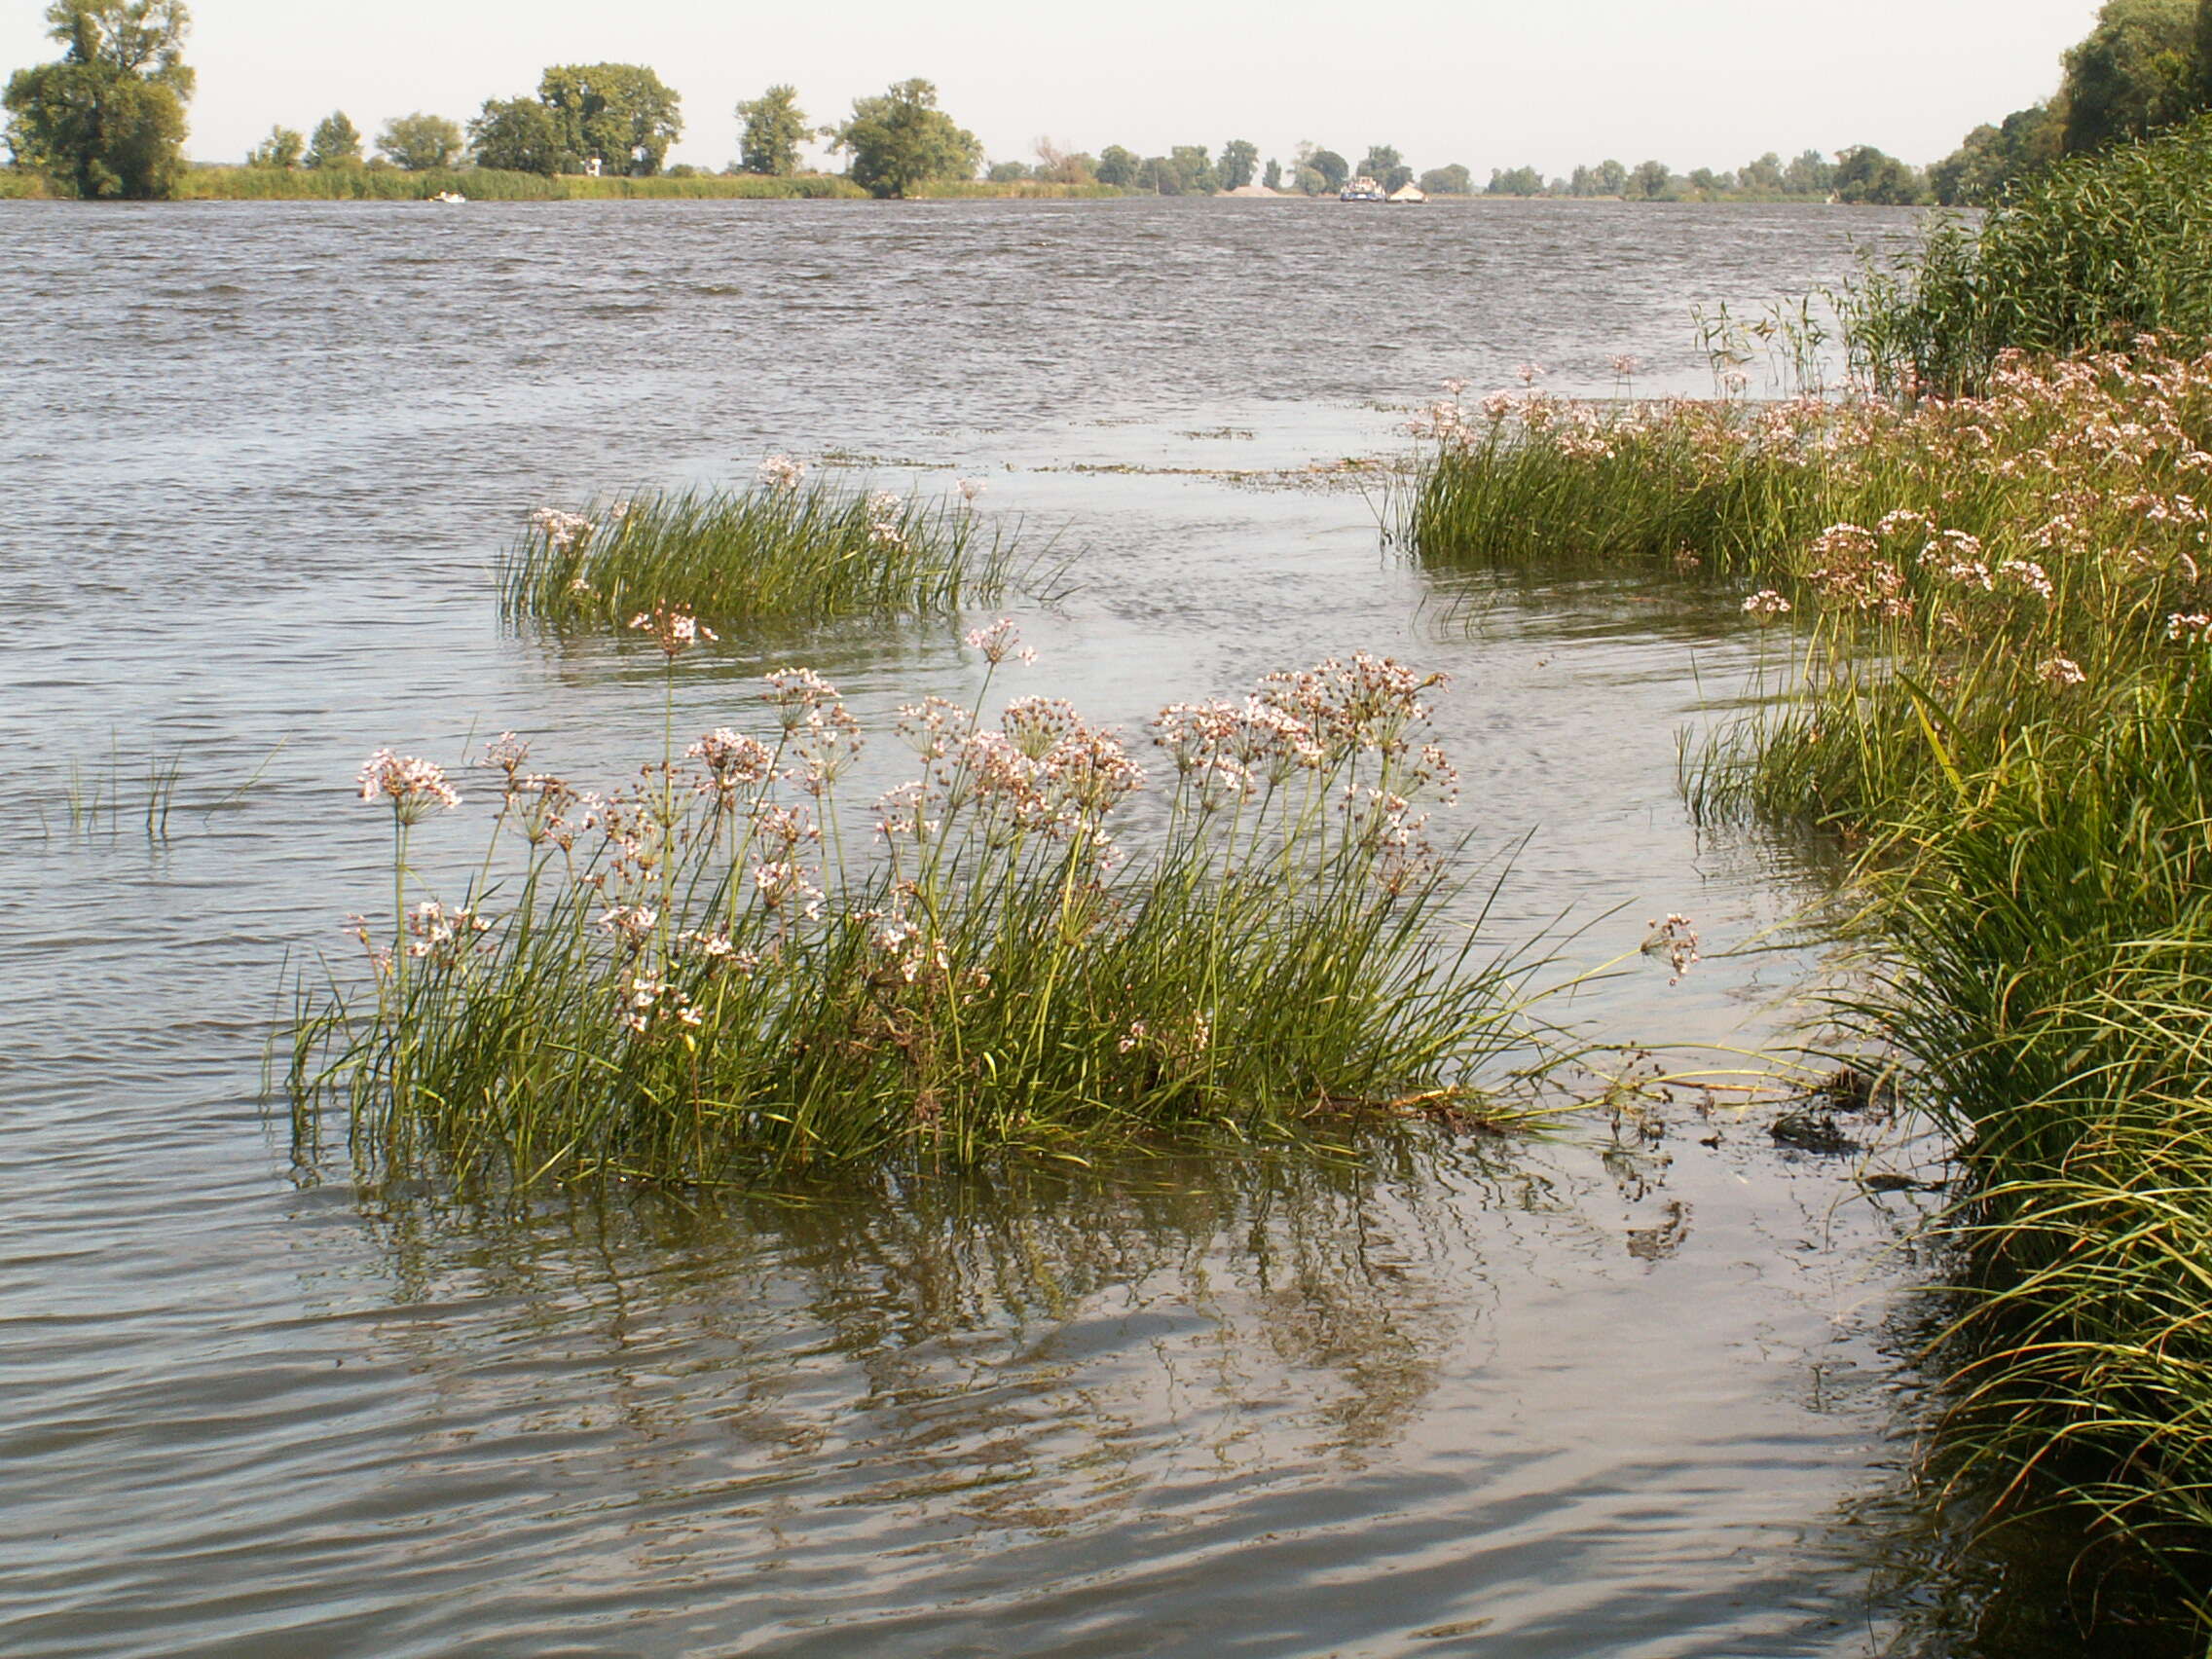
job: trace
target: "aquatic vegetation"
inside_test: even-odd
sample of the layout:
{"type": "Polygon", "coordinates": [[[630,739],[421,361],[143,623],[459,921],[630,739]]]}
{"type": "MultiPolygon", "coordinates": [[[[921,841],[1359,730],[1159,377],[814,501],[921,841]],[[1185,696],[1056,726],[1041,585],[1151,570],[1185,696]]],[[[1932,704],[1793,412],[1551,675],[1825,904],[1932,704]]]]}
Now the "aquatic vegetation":
{"type": "Polygon", "coordinates": [[[1695,810],[1822,826],[1859,854],[1845,897],[1882,945],[1868,980],[1845,999],[1864,1027],[1909,1055],[1920,1093],[1955,1125],[1974,1188],[1951,1219],[1967,1301],[1941,1350],[1955,1366],[1954,1473],[2018,1506],[2089,1504],[2100,1534],[2129,1537],[2171,1565],[2191,1608],[2212,1624],[2212,1348],[2205,1320],[2212,1256],[2212,565],[2205,496],[2212,476],[2212,354],[2146,336],[2125,350],[2049,361],[2000,353],[1978,397],[1604,407],[1510,394],[1474,417],[1453,396],[1421,417],[1435,450],[1403,522],[1416,556],[1430,568],[1677,570],[1790,642],[1785,693],[1696,756],[1685,782],[1695,810]]]}
{"type": "MultiPolygon", "coordinates": [[[[362,797],[388,809],[394,847],[390,914],[352,925],[370,965],[302,989],[289,1080],[303,1136],[341,1108],[357,1153],[379,1167],[435,1166],[464,1179],[610,1176],[711,1182],[873,1155],[966,1161],[1006,1146],[1069,1153],[1112,1136],[1206,1125],[1243,1136],[1287,1132],[1314,1118],[1407,1110],[1481,1116],[1477,1072],[1519,1041],[1515,964],[1480,951],[1469,918],[1445,918],[1465,880],[1428,840],[1428,806],[1456,793],[1451,762],[1426,735],[1431,679],[1369,656],[1266,677],[1245,698],[1167,706],[1152,724],[1149,756],[1051,696],[1013,697],[990,727],[980,718],[992,680],[1030,658],[1009,623],[968,636],[991,671],[972,707],[932,697],[902,711],[897,734],[919,757],[914,774],[877,799],[866,850],[835,801],[866,735],[832,685],[801,667],[763,677],[758,729],[718,728],[644,766],[629,786],[600,795],[530,767],[530,746],[503,734],[484,756],[498,801],[477,875],[457,903],[418,895],[409,837],[459,802],[440,768],[380,751],[362,771],[362,797]]],[[[691,642],[682,612],[640,616],[673,662],[691,642]]]]}
{"type": "Polygon", "coordinates": [[[1939,225],[1901,272],[1869,268],[1837,298],[1854,355],[1887,387],[1955,393],[1983,390],[2007,350],[2057,355],[2120,347],[2146,330],[2212,339],[2212,115],[2147,139],[2067,159],[2021,184],[1977,227],[1939,225]]]}
{"type": "Polygon", "coordinates": [[[538,508],[500,571],[506,619],[556,627],[621,627],[640,609],[696,607],[700,616],[728,627],[765,619],[818,620],[844,614],[940,614],[1001,596],[1019,564],[1014,533],[975,508],[980,486],[969,479],[941,501],[806,479],[804,463],[778,455],[763,462],[755,488],[640,496],[579,511],[538,508]]]}

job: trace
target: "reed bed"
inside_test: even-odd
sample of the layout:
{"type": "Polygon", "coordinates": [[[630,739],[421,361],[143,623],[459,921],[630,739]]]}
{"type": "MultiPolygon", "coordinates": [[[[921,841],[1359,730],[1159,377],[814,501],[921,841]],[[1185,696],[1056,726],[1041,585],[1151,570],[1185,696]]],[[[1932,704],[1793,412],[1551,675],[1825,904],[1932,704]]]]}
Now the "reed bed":
{"type": "Polygon", "coordinates": [[[2204,500],[2212,471],[2212,355],[2145,336],[2127,350],[2050,361],[2001,353],[1977,398],[1581,406],[1524,392],[1471,412],[1450,397],[1420,418],[1434,451],[1402,520],[1418,558],[1434,568],[1673,569],[1712,585],[1788,642],[1788,690],[1695,757],[1685,782],[1696,811],[1823,825],[1859,852],[1849,893],[1883,940],[1885,966],[1848,1003],[1862,1024],[1910,1057],[1926,1097],[1956,1125],[1975,1188],[1953,1219],[1968,1300],[1943,1350],[1958,1369],[1946,1443],[1975,1481],[1995,1470],[2009,1509],[2088,1503],[2103,1526],[2171,1567],[2191,1611],[2212,1620],[2212,578],[2204,500]]]}
{"type": "MultiPolygon", "coordinates": [[[[476,876],[457,903],[420,896],[411,838],[458,798],[436,766],[381,752],[363,771],[362,795],[388,808],[394,849],[390,913],[355,927],[370,966],[302,988],[289,1080],[302,1136],[313,1141],[335,1111],[371,1166],[436,1169],[464,1182],[620,1177],[671,1183],[753,1179],[861,1158],[974,1160],[1008,1147],[1071,1157],[1113,1137],[1204,1128],[1250,1137],[1365,1113],[1481,1114],[1477,1074],[1521,1041],[1517,965],[1477,948],[1474,922],[1446,922],[1464,881],[1426,837],[1424,803],[1454,793],[1454,773],[1425,731],[1432,680],[1368,656],[1266,678],[1247,698],[1163,708],[1150,729],[1166,784],[1156,793],[1126,741],[1051,697],[1014,697],[989,728],[980,719],[994,676],[1025,656],[1006,623],[968,636],[992,669],[974,706],[925,699],[897,721],[918,769],[875,803],[870,846],[849,845],[834,794],[864,737],[835,689],[803,668],[765,676],[759,734],[717,729],[645,766],[627,788],[594,796],[527,767],[527,746],[504,735],[489,749],[499,801],[476,876]],[[1144,851],[1118,844],[1129,820],[1144,822],[1144,851]]],[[[649,619],[672,666],[698,632],[685,612],[649,619]]]]}
{"type": "Polygon", "coordinates": [[[766,620],[824,620],[847,614],[940,615],[998,599],[1022,567],[1014,533],[977,510],[980,483],[969,479],[940,500],[803,478],[801,463],[774,456],[755,488],[650,495],[579,512],[546,508],[535,511],[500,571],[505,618],[551,628],[624,627],[641,611],[691,608],[711,627],[734,627],[766,620]]]}
{"type": "Polygon", "coordinates": [[[1927,387],[1951,395],[1983,390],[2006,350],[2059,356],[2119,347],[2142,332],[2167,332],[2191,339],[2212,339],[2212,114],[2140,141],[2062,161],[2021,185],[1976,228],[1940,224],[1902,271],[1866,270],[1836,298],[1856,355],[1885,387],[1908,390],[1927,387]]]}

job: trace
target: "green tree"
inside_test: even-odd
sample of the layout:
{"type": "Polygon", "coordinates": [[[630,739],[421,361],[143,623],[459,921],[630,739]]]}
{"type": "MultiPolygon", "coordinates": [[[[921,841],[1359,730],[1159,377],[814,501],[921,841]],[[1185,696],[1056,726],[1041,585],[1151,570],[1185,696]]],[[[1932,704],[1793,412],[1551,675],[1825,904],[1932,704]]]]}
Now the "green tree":
{"type": "Polygon", "coordinates": [[[55,187],[83,198],[160,198],[171,194],[183,171],[184,103],[194,90],[194,72],[180,60],[190,14],[180,0],[57,0],[47,9],[48,33],[65,47],[61,60],[17,71],[0,98],[10,115],[5,137],[18,164],[45,174],[55,187]]]}
{"type": "Polygon", "coordinates": [[[931,180],[972,177],[982,156],[982,146],[973,133],[960,127],[937,105],[937,88],[928,80],[916,78],[894,84],[884,94],[856,99],[852,117],[833,132],[834,148],[850,153],[849,176],[878,197],[903,197],[931,180]]]}
{"type": "Polygon", "coordinates": [[[1386,145],[1375,145],[1370,148],[1358,170],[1362,175],[1374,178],[1387,191],[1395,191],[1413,179],[1414,169],[1407,166],[1396,149],[1386,145]]]}
{"type": "Polygon", "coordinates": [[[1260,161],[1258,148],[1247,140],[1231,140],[1224,146],[1217,168],[1221,188],[1227,190],[1239,189],[1254,182],[1260,161]]]}
{"type": "Polygon", "coordinates": [[[1793,195],[1825,195],[1833,188],[1835,166],[1818,150],[1807,150],[1791,161],[1784,170],[1785,190],[1793,195]]]}
{"type": "Polygon", "coordinates": [[[1742,188],[1749,192],[1761,193],[1781,193],[1784,188],[1784,168],[1779,153],[1769,152],[1743,166],[1739,174],[1742,188]]]}
{"type": "Polygon", "coordinates": [[[564,150],[583,160],[598,160],[605,170],[619,175],[649,176],[659,171],[665,153],[682,131],[679,96],[649,68],[635,64],[603,63],[587,65],[555,65],[543,71],[538,97],[553,115],[564,150]]]}
{"type": "Polygon", "coordinates": [[[1332,193],[1340,191],[1351,176],[1350,164],[1341,155],[1329,149],[1315,149],[1304,161],[1323,178],[1325,192],[1332,193]]]}
{"type": "Polygon", "coordinates": [[[1665,197],[1671,183],[1672,173],[1665,164],[1655,161],[1641,163],[1628,174],[1623,195],[1634,200],[1655,201],[1665,197]]]}
{"type": "Polygon", "coordinates": [[[1099,183],[1120,188],[1128,188],[1135,185],[1143,165],[1142,157],[1121,145],[1108,145],[1100,152],[1095,168],[1095,175],[1099,183]]]}
{"type": "Polygon", "coordinates": [[[2088,37],[2066,53],[2060,101],[2064,110],[2064,147],[2070,153],[2099,148],[2114,141],[2137,136],[2185,117],[2195,105],[2200,11],[2194,0],[2106,0],[2088,37]]]}
{"type": "Polygon", "coordinates": [[[813,134],[806,116],[796,102],[795,88],[786,83],[769,87],[758,98],[739,102],[735,111],[742,125],[740,164],[745,172],[775,176],[793,176],[799,171],[801,145],[813,134]]]}
{"type": "Polygon", "coordinates": [[[421,112],[389,120],[378,139],[378,153],[391,164],[406,170],[425,170],[449,167],[456,164],[463,150],[463,135],[460,125],[446,118],[421,112]]]}
{"type": "Polygon", "coordinates": [[[335,111],[315,127],[305,160],[308,166],[317,168],[359,165],[362,160],[362,142],[360,133],[344,111],[335,111]]]}
{"type": "Polygon", "coordinates": [[[1169,161],[1181,185],[1180,194],[1210,195],[1221,188],[1221,181],[1206,148],[1201,145],[1178,145],[1171,147],[1169,161]]]}
{"type": "Polygon", "coordinates": [[[502,100],[487,100],[480,115],[469,123],[468,137],[478,166],[552,176],[560,172],[579,170],[581,159],[566,148],[561,123],[542,101],[528,96],[502,100]]]}
{"type": "Polygon", "coordinates": [[[1960,149],[1929,168],[1929,184],[1937,201],[1947,205],[1983,205],[1999,202],[2009,189],[2049,166],[2062,152],[2064,119],[2048,105],[2040,103],[2008,116],[2000,126],[1981,125],[1968,134],[1960,149]]]}
{"type": "Polygon", "coordinates": [[[245,165],[255,167],[290,169],[300,166],[307,147],[306,136],[297,130],[274,125],[269,135],[248,154],[245,165]]]}
{"type": "Polygon", "coordinates": [[[1426,195],[1441,195],[1461,196],[1473,194],[1472,178],[1469,169],[1461,164],[1451,164],[1444,166],[1427,170],[1420,174],[1418,181],[1419,189],[1426,195]]]}
{"type": "Polygon", "coordinates": [[[1734,174],[1717,172],[1710,167],[1700,167],[1693,170],[1687,177],[1688,184],[1708,199],[1734,191],[1737,185],[1734,174]]]}
{"type": "Polygon", "coordinates": [[[1486,193],[1493,195],[1505,195],[1521,197],[1533,197],[1542,193],[1544,186],[1542,175],[1532,166],[1524,166],[1513,169],[1493,169],[1486,193]]]}
{"type": "Polygon", "coordinates": [[[2194,74],[2194,100],[2198,108],[2212,108],[2212,0],[2199,0],[2193,50],[2194,74]]]}
{"type": "Polygon", "coordinates": [[[1925,200],[1925,184],[1918,170],[1871,146],[1854,146],[1838,152],[1832,189],[1841,201],[1850,204],[1911,205],[1925,200]]]}
{"type": "Polygon", "coordinates": [[[1266,164],[1262,179],[1263,188],[1272,191],[1281,191],[1283,184],[1283,170],[1279,160],[1272,158],[1266,164]]]}
{"type": "Polygon", "coordinates": [[[1027,164],[1015,160],[992,164],[988,166],[984,175],[987,181],[1000,184],[1018,182],[1031,178],[1032,170],[1027,164]]]}

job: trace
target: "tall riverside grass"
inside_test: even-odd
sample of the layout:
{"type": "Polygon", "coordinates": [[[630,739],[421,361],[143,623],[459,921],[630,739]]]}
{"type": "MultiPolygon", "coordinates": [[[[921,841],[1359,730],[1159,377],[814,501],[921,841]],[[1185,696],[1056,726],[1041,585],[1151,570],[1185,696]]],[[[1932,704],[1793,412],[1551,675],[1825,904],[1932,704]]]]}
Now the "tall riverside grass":
{"type": "MultiPolygon", "coordinates": [[[[1480,952],[1469,923],[1445,924],[1459,880],[1425,839],[1420,798],[1453,793],[1450,763],[1425,737],[1427,679],[1363,656],[1264,680],[1248,699],[1164,708],[1152,727],[1170,778],[1149,808],[1146,850],[1124,857],[1116,840],[1147,779],[1124,742],[1053,698],[1015,697],[987,730],[974,709],[933,698],[903,712],[899,731],[920,757],[916,776],[876,802],[874,851],[846,844],[834,793],[863,737],[833,688],[803,669],[766,676],[764,732],[712,731],[604,798],[526,769],[526,747],[503,735],[486,757],[501,778],[499,806],[477,876],[457,905],[417,897],[410,839],[453,795],[437,768],[381,753],[363,773],[364,794],[390,804],[394,851],[390,915],[358,926],[371,970],[302,990],[289,1078],[301,1134],[311,1139],[333,1109],[349,1124],[355,1154],[381,1169],[433,1168],[466,1181],[613,1176],[681,1183],[756,1177],[863,1157],[970,1161],[1006,1147],[1071,1155],[1111,1137],[1211,1125],[1244,1136],[1290,1131],[1317,1116],[1418,1109],[1481,1112],[1475,1075],[1520,1040],[1514,965],[1480,952]]],[[[994,669],[1024,656],[1004,623],[969,636],[994,669]]],[[[680,613],[655,619],[671,664],[696,631],[680,613]]]]}
{"type": "Polygon", "coordinates": [[[2048,362],[2000,354],[1978,398],[1617,408],[1513,397],[1477,419],[1448,399],[1421,420],[1437,447],[1403,517],[1424,564],[1680,570],[1724,588],[1754,621],[1788,634],[1788,692],[1698,756],[1686,784],[1697,811],[1822,824],[1859,849],[1849,892],[1878,931],[1886,961],[1849,1005],[1915,1062],[1920,1088],[1957,1128],[1974,1190],[1952,1219],[1966,1265],[1964,1310],[1943,1351],[1957,1369],[1948,1443],[1975,1478],[1994,1471],[2010,1507],[2088,1503],[2102,1527],[2171,1565],[2185,1604],[2212,1627],[2212,359],[2147,337],[2128,350],[2048,362]]]}
{"type": "Polygon", "coordinates": [[[823,619],[856,612],[911,615],[953,612],[965,604],[998,599],[1018,569],[1015,536],[976,510],[973,481],[940,500],[802,479],[799,464],[779,456],[764,465],[762,483],[749,490],[649,495],[579,514],[549,508],[536,512],[500,571],[506,619],[553,627],[626,626],[639,611],[695,606],[700,618],[718,627],[766,619],[823,619]]]}
{"type": "Polygon", "coordinates": [[[2052,356],[2120,347],[2136,334],[2157,331],[2198,340],[2212,339],[2212,114],[2148,139],[2062,162],[2025,183],[1975,229],[1939,225],[1901,274],[1869,268],[1841,297],[1840,309],[1855,353],[1886,387],[1928,387],[1947,394],[1981,390],[2007,350],[2052,356]]]}

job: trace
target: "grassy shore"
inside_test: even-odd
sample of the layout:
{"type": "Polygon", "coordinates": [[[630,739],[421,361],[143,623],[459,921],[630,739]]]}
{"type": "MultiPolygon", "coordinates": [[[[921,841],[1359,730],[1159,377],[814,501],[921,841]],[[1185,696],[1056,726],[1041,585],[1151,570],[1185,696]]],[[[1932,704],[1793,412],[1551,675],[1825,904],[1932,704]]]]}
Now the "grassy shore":
{"type": "Polygon", "coordinates": [[[1718,587],[1784,643],[1795,689],[1699,756],[1688,783],[1698,812],[1816,825],[1859,852],[1848,898],[1878,930],[1887,965],[1848,1000],[1868,1034],[1904,1054],[1914,1088],[1955,1126],[1974,1192],[1953,1218],[1963,1309],[1941,1352],[1954,1371],[1946,1472],[2002,1490],[2000,1512],[2085,1504],[2097,1537],[2120,1538],[2170,1568],[2182,1603],[2212,1627],[2212,556],[2203,502],[2212,474],[2212,354],[2146,338],[2127,350],[2054,360],[1997,354],[1979,398],[1640,405],[1565,403],[1536,393],[1433,406],[1420,423],[1438,446],[1406,513],[1408,539],[1430,567],[1664,571],[1718,587]]]}

